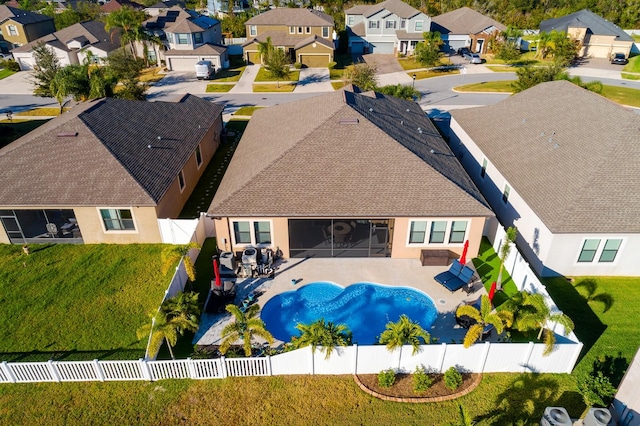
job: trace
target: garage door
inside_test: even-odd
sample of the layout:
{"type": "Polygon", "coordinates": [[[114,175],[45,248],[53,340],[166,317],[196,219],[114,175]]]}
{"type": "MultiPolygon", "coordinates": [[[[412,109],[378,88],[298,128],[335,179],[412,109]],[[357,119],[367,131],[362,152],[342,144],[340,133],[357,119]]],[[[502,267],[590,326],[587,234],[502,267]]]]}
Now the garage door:
{"type": "Polygon", "coordinates": [[[356,54],[363,54],[364,52],[364,43],[362,42],[353,42],[351,45],[351,53],[356,54]]]}
{"type": "Polygon", "coordinates": [[[371,44],[370,42],[370,49],[369,53],[391,54],[395,53],[394,52],[394,43],[379,43],[371,44]]]}
{"type": "Polygon", "coordinates": [[[180,58],[174,57],[169,57],[167,58],[169,69],[173,71],[191,71],[195,72],[195,66],[198,61],[197,57],[180,58]]]}
{"type": "Polygon", "coordinates": [[[33,58],[29,57],[21,57],[16,59],[19,65],[21,70],[24,71],[32,70],[33,68],[34,62],[33,58]]]}
{"type": "Polygon", "coordinates": [[[591,46],[591,45],[586,47],[585,56],[596,58],[608,58],[611,50],[611,46],[607,45],[605,46],[601,45],[591,46]]]}
{"type": "Polygon", "coordinates": [[[329,55],[301,55],[301,63],[306,66],[310,68],[326,68],[328,65],[330,57],[329,55]]]}

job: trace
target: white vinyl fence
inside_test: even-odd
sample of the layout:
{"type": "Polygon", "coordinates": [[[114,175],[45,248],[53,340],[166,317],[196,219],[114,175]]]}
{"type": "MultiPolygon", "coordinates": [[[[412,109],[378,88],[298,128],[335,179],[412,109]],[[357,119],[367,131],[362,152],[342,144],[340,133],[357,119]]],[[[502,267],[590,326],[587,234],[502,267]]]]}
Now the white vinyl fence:
{"type": "Polygon", "coordinates": [[[215,230],[212,220],[206,218],[205,213],[201,213],[200,218],[190,219],[157,219],[162,242],[170,244],[187,244],[191,242],[203,243],[205,239],[211,236],[215,236],[215,230]]]}

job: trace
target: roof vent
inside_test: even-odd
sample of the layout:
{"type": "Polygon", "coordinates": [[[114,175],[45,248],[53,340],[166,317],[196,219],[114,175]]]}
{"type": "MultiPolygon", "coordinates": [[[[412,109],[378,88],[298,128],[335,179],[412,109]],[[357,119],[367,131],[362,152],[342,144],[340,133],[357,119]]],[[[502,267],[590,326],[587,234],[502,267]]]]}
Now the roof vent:
{"type": "Polygon", "coordinates": [[[77,137],[78,133],[79,132],[63,132],[57,134],[57,137],[77,137]]]}
{"type": "Polygon", "coordinates": [[[339,124],[348,125],[359,124],[359,119],[357,118],[344,118],[346,119],[341,119],[339,120],[339,124]]]}
{"type": "Polygon", "coordinates": [[[543,132],[541,132],[540,136],[543,137],[545,136],[545,133],[543,132]]]}
{"type": "Polygon", "coordinates": [[[560,147],[560,145],[556,143],[557,144],[554,144],[553,148],[556,149],[560,147]]]}
{"type": "Polygon", "coordinates": [[[404,124],[402,119],[400,122],[401,127],[403,124],[404,124]]]}
{"type": "Polygon", "coordinates": [[[373,108],[369,108],[369,112],[373,112],[373,108]]]}

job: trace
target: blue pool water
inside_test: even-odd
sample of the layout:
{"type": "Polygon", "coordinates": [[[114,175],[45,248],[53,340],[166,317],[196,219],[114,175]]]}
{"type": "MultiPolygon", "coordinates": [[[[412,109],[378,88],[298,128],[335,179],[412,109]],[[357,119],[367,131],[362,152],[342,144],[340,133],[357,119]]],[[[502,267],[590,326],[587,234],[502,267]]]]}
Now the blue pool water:
{"type": "Polygon", "coordinates": [[[384,330],[388,322],[397,322],[403,313],[428,331],[436,318],[437,310],[431,298],[424,293],[409,288],[384,286],[366,283],[358,283],[345,288],[332,283],[319,282],[306,285],[296,290],[279,294],[268,301],[262,309],[261,316],[267,328],[275,338],[286,342],[290,341],[292,336],[299,336],[299,331],[296,327],[297,323],[309,324],[323,317],[326,322],[330,321],[336,324],[346,324],[353,333],[353,342],[360,344],[372,344],[377,342],[379,336],[384,330]]]}

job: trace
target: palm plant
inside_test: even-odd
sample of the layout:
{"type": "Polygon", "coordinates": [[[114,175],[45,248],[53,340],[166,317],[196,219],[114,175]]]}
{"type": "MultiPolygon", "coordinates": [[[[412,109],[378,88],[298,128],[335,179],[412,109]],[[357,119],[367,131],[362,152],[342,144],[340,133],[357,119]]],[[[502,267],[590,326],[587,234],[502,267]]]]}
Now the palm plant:
{"type": "Polygon", "coordinates": [[[247,357],[251,356],[251,342],[254,336],[263,337],[269,344],[273,344],[274,338],[266,328],[264,323],[257,315],[260,309],[259,305],[255,304],[250,306],[244,313],[237,305],[229,304],[225,309],[235,317],[235,320],[224,327],[222,331],[222,342],[219,349],[220,353],[225,354],[237,340],[242,340],[244,352],[247,357]]]}
{"type": "Polygon", "coordinates": [[[280,80],[287,78],[290,74],[289,59],[286,55],[283,49],[276,48],[271,51],[266,57],[263,61],[265,68],[272,78],[276,78],[277,82],[278,89],[280,80]]]}
{"type": "Polygon", "coordinates": [[[505,327],[511,327],[513,320],[513,314],[507,310],[497,311],[493,311],[492,305],[487,295],[481,296],[481,304],[479,310],[473,306],[469,305],[462,305],[457,308],[456,313],[456,317],[468,316],[477,322],[470,326],[465,336],[463,343],[465,348],[468,348],[481,338],[485,327],[489,325],[493,325],[498,333],[502,333],[505,327]]]}
{"type": "Polygon", "coordinates": [[[273,45],[270,37],[267,37],[266,41],[264,42],[258,42],[257,50],[262,64],[265,64],[268,60],[269,56],[271,55],[274,50],[274,46],[273,45]]]}
{"type": "Polygon", "coordinates": [[[410,344],[413,348],[413,356],[419,352],[421,343],[427,344],[430,342],[430,336],[428,332],[421,327],[418,323],[414,322],[406,315],[401,315],[397,322],[390,322],[386,324],[386,330],[380,335],[379,343],[386,345],[389,351],[393,351],[405,345],[410,344]],[[424,340],[421,342],[420,339],[424,340]]]}
{"type": "Polygon", "coordinates": [[[172,348],[177,342],[179,333],[176,327],[167,320],[166,316],[159,312],[155,315],[151,314],[151,322],[140,327],[137,331],[137,336],[140,340],[148,336],[150,340],[148,345],[147,354],[148,358],[155,358],[157,355],[164,341],[166,342],[171,358],[175,359],[172,348]]]}
{"type": "Polygon", "coordinates": [[[321,351],[325,353],[325,359],[329,359],[333,351],[339,346],[347,346],[351,344],[352,336],[348,326],[344,324],[335,324],[330,321],[325,323],[323,317],[310,324],[297,324],[296,327],[302,334],[295,340],[294,344],[296,348],[311,346],[314,354],[318,346],[323,347],[321,351]]]}
{"type": "Polygon", "coordinates": [[[505,238],[500,248],[500,266],[497,281],[497,285],[496,290],[501,291],[502,289],[502,275],[504,267],[504,264],[511,251],[512,245],[515,241],[517,237],[517,228],[513,227],[509,227],[506,231],[505,238]]]}
{"type": "Polygon", "coordinates": [[[123,6],[122,8],[107,15],[105,25],[105,30],[111,33],[112,42],[116,30],[120,30],[120,37],[122,45],[129,44],[130,50],[135,58],[137,54],[134,43],[140,41],[144,40],[145,36],[144,30],[142,29],[141,24],[145,19],[145,13],[134,9],[128,6],[123,6]]]}
{"type": "Polygon", "coordinates": [[[201,311],[199,306],[198,293],[194,292],[179,292],[173,297],[169,298],[163,302],[161,309],[169,320],[179,322],[182,332],[192,327],[189,326],[183,327],[182,324],[190,324],[194,323],[197,325],[199,316],[201,311]]]}
{"type": "Polygon", "coordinates": [[[200,249],[200,245],[195,242],[191,242],[184,245],[168,245],[161,253],[162,271],[165,275],[170,267],[182,258],[184,258],[185,269],[190,281],[195,281],[196,275],[195,267],[188,254],[191,249],[200,249]]]}

